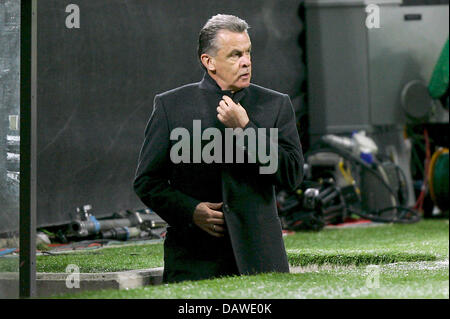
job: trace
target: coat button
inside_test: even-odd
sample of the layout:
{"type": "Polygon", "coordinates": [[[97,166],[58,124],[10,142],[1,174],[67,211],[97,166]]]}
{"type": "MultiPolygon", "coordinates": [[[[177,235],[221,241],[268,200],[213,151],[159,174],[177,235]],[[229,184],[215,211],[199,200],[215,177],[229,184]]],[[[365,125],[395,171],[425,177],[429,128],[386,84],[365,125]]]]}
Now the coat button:
{"type": "Polygon", "coordinates": [[[224,204],[223,207],[224,212],[229,212],[229,206],[226,204],[224,204]]]}

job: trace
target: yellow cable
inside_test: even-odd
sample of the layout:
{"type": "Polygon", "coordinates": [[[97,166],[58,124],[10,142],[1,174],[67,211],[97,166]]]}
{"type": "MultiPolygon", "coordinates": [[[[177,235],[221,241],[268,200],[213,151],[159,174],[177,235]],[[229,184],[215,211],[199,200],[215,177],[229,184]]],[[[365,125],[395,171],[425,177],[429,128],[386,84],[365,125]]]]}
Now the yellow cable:
{"type": "Polygon", "coordinates": [[[350,185],[354,185],[355,188],[355,192],[356,190],[357,194],[360,194],[360,190],[359,189],[356,185],[356,183],[354,179],[351,174],[350,170],[348,167],[347,172],[344,168],[344,163],[341,159],[338,165],[340,171],[344,178],[350,185]]]}
{"type": "Polygon", "coordinates": [[[441,147],[436,150],[432,156],[430,163],[430,165],[428,175],[428,184],[431,197],[434,203],[436,203],[436,199],[433,186],[433,180],[435,164],[439,156],[450,151],[448,150],[450,149],[441,147]]]}

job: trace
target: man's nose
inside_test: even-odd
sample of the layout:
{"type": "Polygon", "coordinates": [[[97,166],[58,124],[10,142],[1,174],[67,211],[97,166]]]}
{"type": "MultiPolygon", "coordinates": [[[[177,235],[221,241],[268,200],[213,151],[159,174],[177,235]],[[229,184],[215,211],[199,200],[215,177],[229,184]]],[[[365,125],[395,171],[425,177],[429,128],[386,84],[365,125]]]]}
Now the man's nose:
{"type": "Polygon", "coordinates": [[[251,58],[246,56],[243,56],[241,62],[241,66],[244,67],[250,67],[251,65],[251,58]]]}

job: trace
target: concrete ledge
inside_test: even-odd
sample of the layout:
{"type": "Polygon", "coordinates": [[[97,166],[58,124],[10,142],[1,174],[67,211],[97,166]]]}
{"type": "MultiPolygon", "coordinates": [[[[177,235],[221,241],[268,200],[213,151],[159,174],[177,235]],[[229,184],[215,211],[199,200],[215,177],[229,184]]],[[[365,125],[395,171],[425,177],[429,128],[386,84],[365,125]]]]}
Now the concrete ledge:
{"type": "MultiPolygon", "coordinates": [[[[69,293],[75,293],[83,291],[110,289],[128,289],[137,288],[149,285],[157,285],[162,283],[162,279],[163,267],[157,268],[134,270],[119,272],[95,273],[79,273],[79,287],[68,288],[67,282],[70,275],[73,279],[76,275],[72,273],[36,273],[37,297],[46,297],[69,293]]],[[[19,273],[0,273],[0,297],[5,298],[18,298],[19,273]]]]}
{"type": "MultiPolygon", "coordinates": [[[[144,269],[116,272],[94,273],[79,273],[79,287],[68,288],[66,282],[69,276],[74,276],[74,273],[36,273],[37,297],[47,297],[70,293],[75,293],[83,291],[91,291],[107,289],[130,289],[142,287],[150,285],[158,285],[162,283],[163,267],[144,269]]],[[[5,272],[0,274],[0,299],[11,298],[19,298],[19,273],[5,272]]],[[[294,267],[290,266],[290,273],[317,271],[317,266],[303,267],[294,267]]]]}

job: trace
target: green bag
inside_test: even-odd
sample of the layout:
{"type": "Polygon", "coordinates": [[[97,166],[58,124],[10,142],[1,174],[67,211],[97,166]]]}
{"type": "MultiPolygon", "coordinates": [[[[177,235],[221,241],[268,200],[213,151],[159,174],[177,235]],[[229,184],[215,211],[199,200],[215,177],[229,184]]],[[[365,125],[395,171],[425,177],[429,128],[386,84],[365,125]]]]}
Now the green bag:
{"type": "Polygon", "coordinates": [[[449,80],[449,41],[448,38],[442,50],[439,58],[435,67],[428,86],[428,90],[432,98],[437,99],[441,98],[448,90],[449,80]]]}

